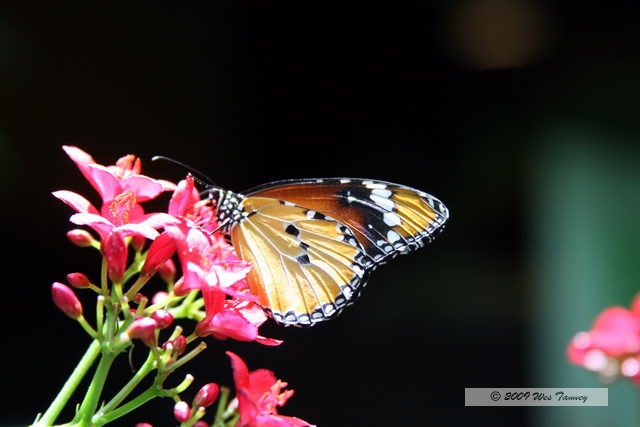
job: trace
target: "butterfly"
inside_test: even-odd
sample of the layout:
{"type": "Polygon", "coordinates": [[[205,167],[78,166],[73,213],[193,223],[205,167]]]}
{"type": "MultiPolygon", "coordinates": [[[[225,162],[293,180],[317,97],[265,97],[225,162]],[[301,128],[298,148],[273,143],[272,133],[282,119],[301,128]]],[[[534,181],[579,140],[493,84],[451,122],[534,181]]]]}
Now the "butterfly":
{"type": "Polygon", "coordinates": [[[448,210],[440,200],[426,193],[406,186],[377,180],[346,178],[326,178],[322,179],[295,179],[272,182],[249,190],[241,194],[219,188],[209,188],[210,196],[216,204],[219,229],[231,242],[240,258],[251,263],[252,267],[246,279],[253,294],[257,295],[260,304],[268,315],[282,326],[310,326],[337,316],[347,306],[354,302],[374,269],[399,254],[404,254],[421,247],[432,240],[443,228],[449,216],[448,210]]]}

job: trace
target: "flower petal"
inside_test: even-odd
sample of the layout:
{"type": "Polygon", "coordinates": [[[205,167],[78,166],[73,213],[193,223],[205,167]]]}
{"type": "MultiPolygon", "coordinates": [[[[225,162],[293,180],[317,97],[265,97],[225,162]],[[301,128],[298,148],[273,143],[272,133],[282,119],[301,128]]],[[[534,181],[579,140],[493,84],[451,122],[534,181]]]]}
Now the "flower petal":
{"type": "Polygon", "coordinates": [[[119,181],[106,166],[91,164],[88,167],[96,189],[102,198],[103,202],[107,202],[112,200],[123,191],[122,187],[119,181]]]}
{"type": "Polygon", "coordinates": [[[225,310],[214,315],[203,328],[203,330],[219,338],[229,337],[241,341],[253,341],[257,336],[258,328],[250,322],[238,312],[225,310]]]}
{"type": "Polygon", "coordinates": [[[184,216],[191,207],[201,199],[199,193],[195,187],[193,177],[189,176],[184,180],[180,181],[169,203],[168,212],[171,215],[178,217],[184,216]]]}
{"type": "Polygon", "coordinates": [[[278,346],[282,344],[284,340],[280,340],[271,338],[264,337],[260,335],[258,335],[255,340],[257,342],[264,345],[271,346],[278,346]]]}
{"type": "Polygon", "coordinates": [[[77,225],[87,225],[91,226],[96,225],[103,225],[113,229],[114,225],[105,218],[99,215],[91,213],[78,213],[71,216],[70,219],[71,222],[77,225]]]}
{"type": "Polygon", "coordinates": [[[132,175],[122,180],[120,183],[123,189],[134,191],[138,202],[142,202],[154,199],[156,197],[164,191],[163,185],[151,178],[143,175],[132,175]]]}
{"type": "Polygon", "coordinates": [[[125,224],[116,228],[123,233],[126,237],[134,235],[141,235],[148,239],[153,240],[160,235],[155,229],[144,224],[133,224],[125,224]]]}
{"type": "Polygon", "coordinates": [[[89,170],[88,165],[98,163],[89,154],[77,147],[73,146],[63,146],[62,148],[71,159],[76,165],[79,169],[83,175],[91,184],[97,190],[93,179],[89,170]]]}
{"type": "Polygon", "coordinates": [[[232,366],[234,381],[237,389],[246,389],[249,385],[249,371],[247,366],[245,362],[238,356],[231,351],[227,351],[226,354],[230,357],[232,366]]]}
{"type": "Polygon", "coordinates": [[[180,223],[178,219],[168,214],[164,213],[150,213],[152,214],[147,214],[142,217],[141,220],[137,221],[140,225],[143,225],[154,229],[166,227],[170,225],[176,225],[180,223]]]}
{"type": "Polygon", "coordinates": [[[98,210],[86,199],[82,196],[76,193],[66,190],[62,190],[51,193],[56,197],[61,200],[68,205],[78,212],[86,213],[99,214],[98,210]]]}

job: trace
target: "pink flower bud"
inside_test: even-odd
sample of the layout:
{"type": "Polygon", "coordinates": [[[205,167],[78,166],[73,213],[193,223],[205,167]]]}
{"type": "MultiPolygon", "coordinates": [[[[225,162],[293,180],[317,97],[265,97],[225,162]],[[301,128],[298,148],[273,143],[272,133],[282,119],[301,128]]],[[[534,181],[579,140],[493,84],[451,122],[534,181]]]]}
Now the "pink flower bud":
{"type": "Polygon", "coordinates": [[[133,339],[138,339],[142,340],[145,345],[151,347],[156,345],[156,341],[155,330],[158,326],[156,321],[153,319],[148,317],[144,317],[136,320],[128,327],[127,332],[128,336],[133,339]]]}
{"type": "Polygon", "coordinates": [[[104,243],[104,253],[107,259],[107,266],[109,278],[114,282],[119,282],[123,277],[125,272],[128,252],[127,246],[123,234],[119,231],[112,231],[106,239],[106,243],[104,243]]]}
{"type": "Polygon", "coordinates": [[[176,266],[172,259],[168,259],[167,261],[160,266],[158,270],[158,274],[160,275],[161,279],[167,283],[172,283],[175,281],[176,271],[176,266]]]}
{"type": "Polygon", "coordinates": [[[67,238],[75,245],[81,247],[87,247],[91,246],[94,241],[93,236],[88,232],[84,230],[80,229],[75,229],[67,232],[67,238]]]}
{"type": "Polygon", "coordinates": [[[175,246],[173,238],[170,234],[165,232],[156,238],[152,243],[149,249],[145,263],[141,269],[141,273],[147,275],[152,275],[172,256],[175,251],[175,246]]]}
{"type": "Polygon", "coordinates": [[[88,288],[90,284],[90,282],[88,278],[82,273],[77,272],[75,273],[71,273],[67,275],[67,281],[74,287],[79,289],[88,288]]]}
{"type": "Polygon", "coordinates": [[[173,315],[165,310],[155,310],[151,316],[157,323],[159,329],[164,329],[171,325],[173,321],[173,315]]]}
{"type": "Polygon", "coordinates": [[[146,238],[144,236],[140,235],[133,235],[131,241],[131,245],[135,251],[139,252],[143,249],[146,242],[146,238]]]}
{"type": "Polygon", "coordinates": [[[153,425],[149,423],[143,422],[141,423],[139,423],[135,424],[135,427],[153,427],[153,425]]]}
{"type": "Polygon", "coordinates": [[[141,293],[136,293],[133,298],[133,301],[138,304],[140,304],[141,301],[147,298],[141,293]]]}
{"type": "Polygon", "coordinates": [[[219,393],[219,386],[215,383],[208,383],[201,388],[196,395],[192,403],[192,407],[197,408],[201,407],[205,408],[213,404],[217,398],[219,393]]]}
{"type": "Polygon", "coordinates": [[[165,342],[162,347],[165,351],[166,350],[168,345],[171,344],[177,354],[178,355],[183,354],[186,349],[187,343],[186,338],[182,335],[180,335],[173,340],[165,342]]]}
{"type": "Polygon", "coordinates": [[[52,297],[56,306],[72,319],[78,319],[83,313],[82,305],[70,287],[56,281],[52,286],[52,297]]]}
{"type": "Polygon", "coordinates": [[[189,406],[186,402],[182,401],[180,401],[175,404],[174,409],[174,415],[177,421],[181,422],[185,422],[189,420],[190,416],[190,410],[189,406]]]}

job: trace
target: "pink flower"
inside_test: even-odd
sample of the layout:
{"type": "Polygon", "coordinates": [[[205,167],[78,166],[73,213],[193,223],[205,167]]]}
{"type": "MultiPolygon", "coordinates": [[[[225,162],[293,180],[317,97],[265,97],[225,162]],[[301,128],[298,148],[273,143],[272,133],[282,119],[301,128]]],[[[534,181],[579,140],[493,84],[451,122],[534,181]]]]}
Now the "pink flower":
{"type": "Polygon", "coordinates": [[[118,195],[108,203],[103,206],[102,214],[89,202],[81,196],[70,191],[62,190],[52,194],[79,212],[71,216],[70,221],[77,225],[86,225],[92,228],[100,235],[102,240],[114,229],[121,232],[126,236],[140,235],[153,240],[159,235],[156,229],[170,225],[179,224],[179,220],[165,213],[144,214],[142,207],[137,204],[134,194],[128,190],[118,195]]]}
{"type": "Polygon", "coordinates": [[[567,346],[567,357],[570,362],[600,374],[604,380],[611,381],[621,374],[640,382],[640,292],[634,299],[631,310],[618,306],[608,307],[596,317],[590,331],[577,333],[567,346]]]}
{"type": "Polygon", "coordinates": [[[128,155],[119,159],[115,165],[106,167],[99,164],[87,153],[75,146],[62,146],[66,153],[75,163],[84,176],[102,197],[103,202],[108,202],[116,196],[126,190],[131,191],[135,194],[138,202],[149,201],[165,191],[173,191],[177,187],[169,181],[154,179],[141,174],[141,160],[133,155],[128,155]]]}
{"type": "Polygon", "coordinates": [[[98,192],[102,199],[102,205],[100,210],[96,209],[87,199],[76,193],[64,190],[52,193],[79,213],[71,217],[71,222],[78,225],[88,225],[100,234],[102,241],[114,228],[123,233],[125,237],[139,235],[153,240],[159,233],[155,230],[170,224],[176,224],[180,221],[165,213],[145,214],[139,203],[153,199],[163,192],[175,189],[175,185],[167,181],[157,180],[140,175],[140,161],[132,156],[123,157],[113,166],[107,167],[97,164],[90,155],[76,147],[64,146],[65,150],[91,184],[98,192]]]}
{"type": "Polygon", "coordinates": [[[173,216],[182,220],[187,227],[192,228],[198,227],[207,232],[212,232],[217,226],[215,212],[210,199],[200,200],[200,194],[195,186],[193,177],[189,175],[186,179],[179,182],[177,188],[170,201],[168,209],[168,213],[173,216]]]}
{"type": "Polygon", "coordinates": [[[193,290],[197,290],[209,285],[219,287],[232,296],[241,296],[251,300],[255,300],[254,296],[242,291],[237,283],[244,279],[251,267],[249,263],[239,260],[233,252],[233,248],[220,238],[208,236],[199,228],[189,228],[183,231],[181,227],[169,227],[166,232],[173,236],[183,271],[183,276],[173,291],[178,295],[184,295],[193,290]]]}
{"type": "Polygon", "coordinates": [[[233,374],[239,406],[240,419],[237,425],[239,427],[299,427],[312,425],[298,418],[279,415],[277,411],[277,407],[282,407],[293,394],[293,390],[282,391],[288,384],[277,379],[272,371],[264,369],[249,372],[247,365],[240,357],[231,352],[225,352],[231,359],[233,374]]]}
{"type": "Polygon", "coordinates": [[[230,337],[239,341],[255,341],[265,345],[274,346],[280,345],[283,341],[264,337],[258,334],[258,327],[268,320],[262,308],[252,301],[245,301],[235,298],[227,299],[225,293],[215,286],[208,286],[202,289],[206,315],[196,326],[196,333],[200,336],[211,335],[220,340],[224,340],[230,337]]]}
{"type": "Polygon", "coordinates": [[[248,286],[244,280],[251,267],[249,263],[239,260],[231,250],[227,250],[227,243],[208,236],[199,228],[188,228],[186,234],[178,227],[169,227],[166,232],[174,236],[184,275],[175,285],[174,290],[175,295],[184,295],[194,290],[201,290],[205,305],[205,318],[198,323],[195,331],[201,336],[211,335],[220,340],[231,338],[241,341],[256,341],[265,345],[280,345],[281,341],[263,337],[258,334],[258,327],[267,320],[262,308],[255,303],[257,298],[250,293],[248,286]]]}

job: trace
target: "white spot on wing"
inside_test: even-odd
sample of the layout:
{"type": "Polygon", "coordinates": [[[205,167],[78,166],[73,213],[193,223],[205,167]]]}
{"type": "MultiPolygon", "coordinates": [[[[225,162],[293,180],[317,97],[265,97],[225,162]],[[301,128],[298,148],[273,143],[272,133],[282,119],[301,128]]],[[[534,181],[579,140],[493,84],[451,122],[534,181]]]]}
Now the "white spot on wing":
{"type": "Polygon", "coordinates": [[[393,230],[389,230],[387,233],[387,238],[390,243],[394,243],[400,240],[401,238],[399,234],[393,230]]]}
{"type": "Polygon", "coordinates": [[[370,199],[376,203],[378,205],[383,208],[387,210],[391,210],[394,208],[395,204],[393,201],[387,198],[381,196],[372,192],[371,196],[370,194],[370,199]]]}
{"type": "Polygon", "coordinates": [[[392,194],[391,190],[381,189],[380,188],[372,190],[372,194],[374,194],[381,197],[388,198],[392,195],[392,194]]]}
{"type": "Polygon", "coordinates": [[[396,226],[401,224],[402,222],[399,216],[392,212],[388,212],[383,215],[383,219],[385,224],[391,226],[396,226]]]}
{"type": "Polygon", "coordinates": [[[385,189],[387,186],[384,184],[369,182],[365,182],[365,184],[366,188],[371,189],[385,189]]]}

